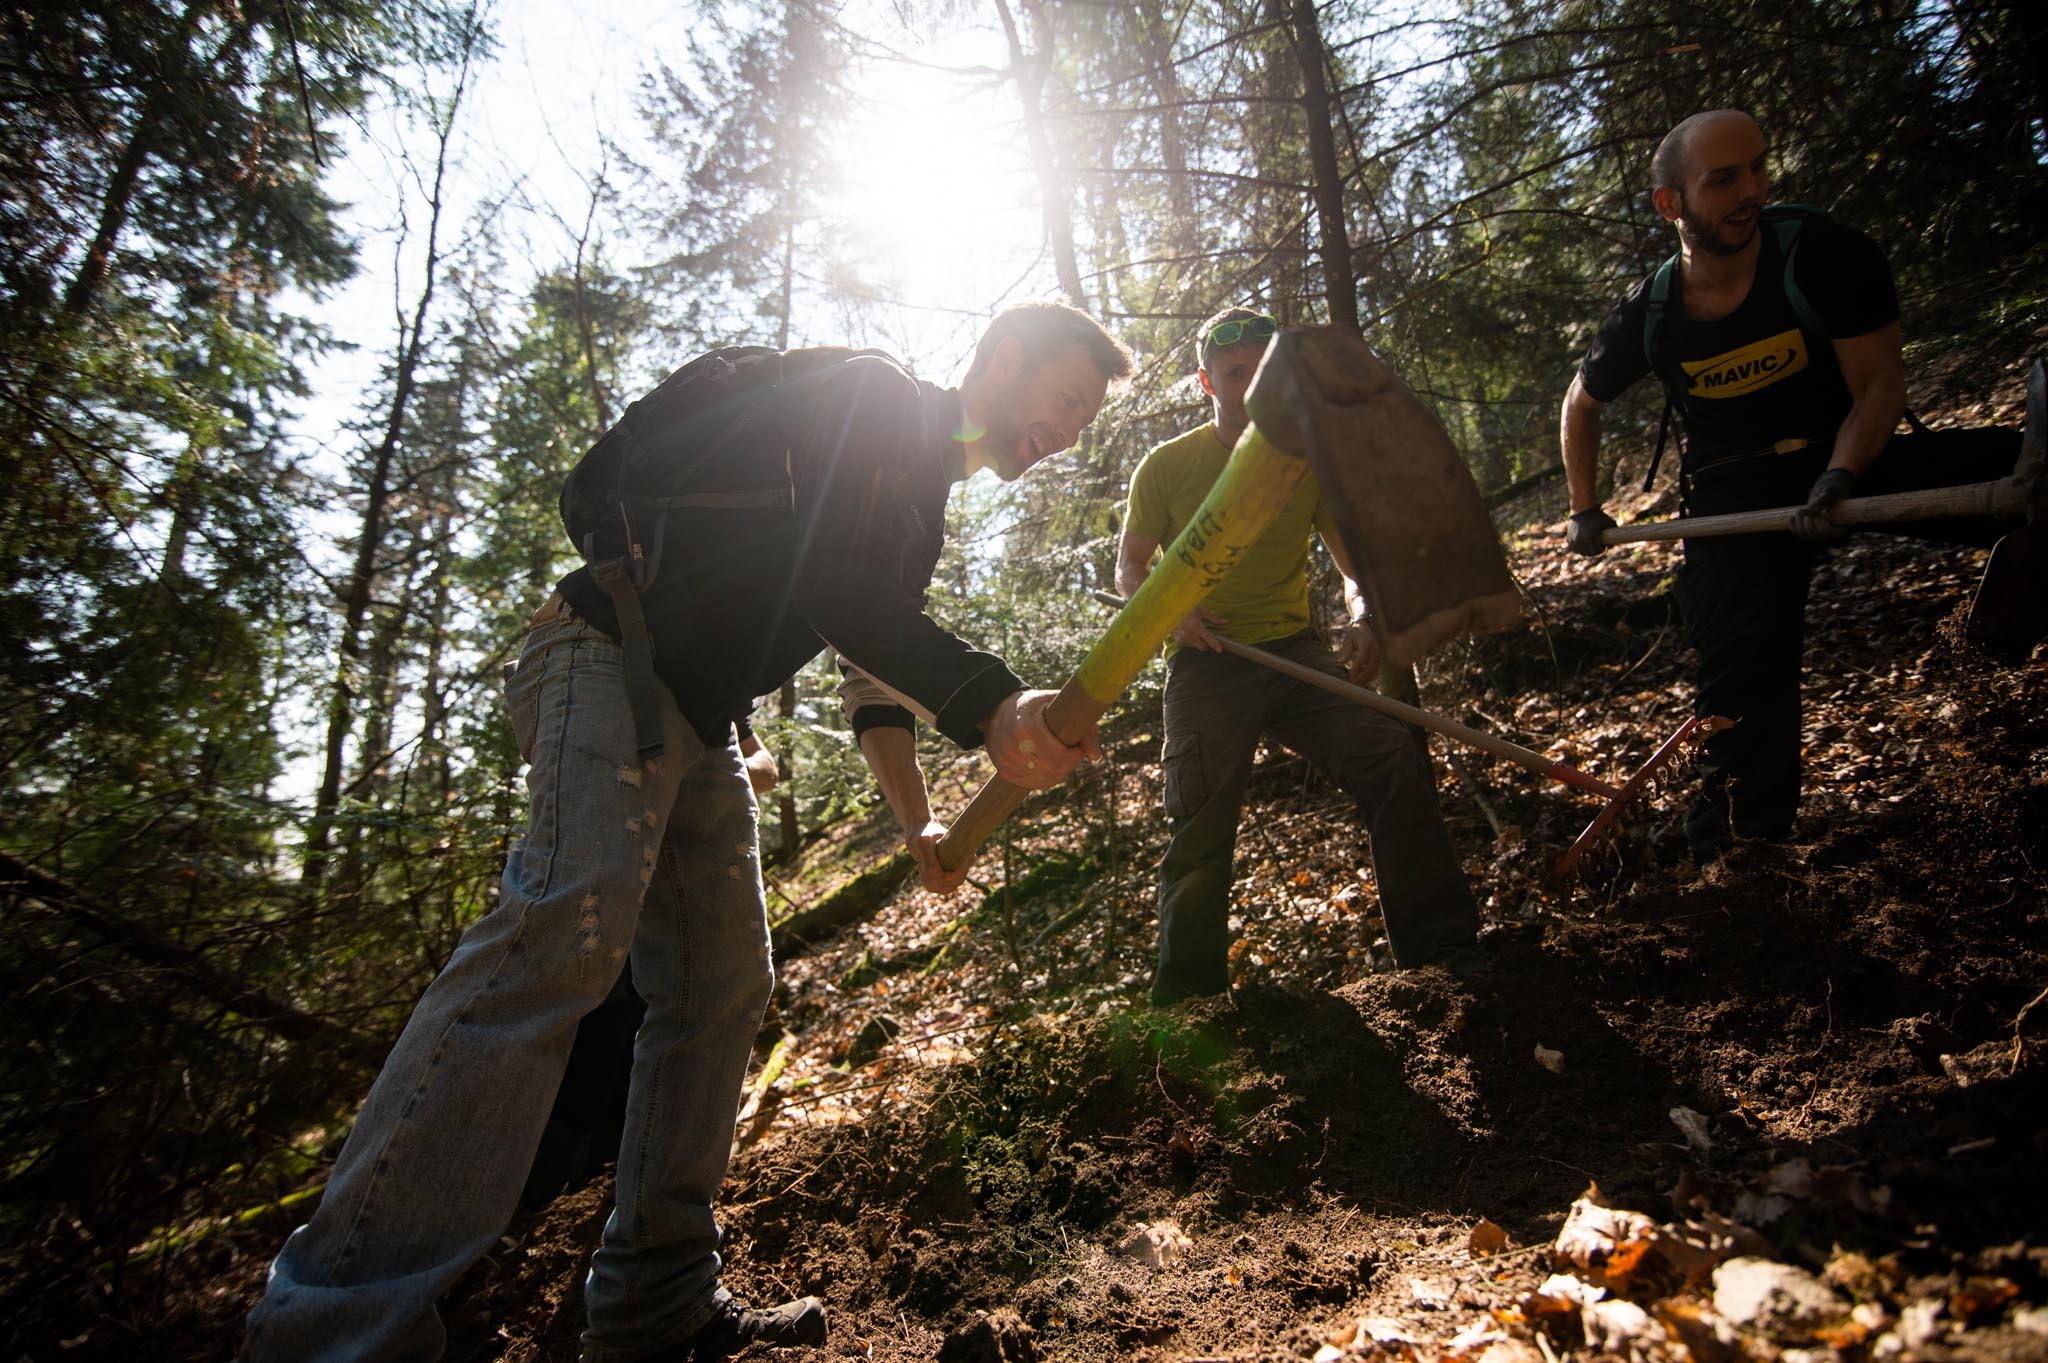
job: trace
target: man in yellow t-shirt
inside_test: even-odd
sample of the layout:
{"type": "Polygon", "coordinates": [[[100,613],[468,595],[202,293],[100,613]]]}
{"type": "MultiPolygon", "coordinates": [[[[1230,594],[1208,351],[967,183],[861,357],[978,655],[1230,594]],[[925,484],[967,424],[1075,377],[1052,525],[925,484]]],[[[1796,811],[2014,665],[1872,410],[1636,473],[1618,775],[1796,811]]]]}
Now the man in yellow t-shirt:
{"type": "MultiPolygon", "coordinates": [[[[1165,805],[1172,836],[1159,871],[1160,947],[1151,998],[1158,1005],[1228,991],[1229,896],[1238,816],[1261,736],[1268,734],[1312,760],[1354,799],[1370,840],[1388,938],[1399,967],[1439,964],[1465,975],[1480,969],[1476,908],[1437,805],[1425,746],[1400,722],[1221,649],[1219,635],[1339,676],[1370,678],[1380,663],[1366,604],[1312,475],[1240,561],[1169,639],[1164,712],[1165,805]],[[1311,628],[1306,586],[1310,532],[1320,533],[1344,579],[1349,621],[1334,653],[1311,628]]],[[[1142,585],[1156,551],[1179,534],[1208,493],[1248,423],[1244,397],[1276,324],[1248,308],[1228,308],[1206,321],[1198,339],[1199,381],[1213,402],[1214,421],[1153,449],[1133,476],[1118,556],[1117,584],[1127,598],[1142,585]]]]}

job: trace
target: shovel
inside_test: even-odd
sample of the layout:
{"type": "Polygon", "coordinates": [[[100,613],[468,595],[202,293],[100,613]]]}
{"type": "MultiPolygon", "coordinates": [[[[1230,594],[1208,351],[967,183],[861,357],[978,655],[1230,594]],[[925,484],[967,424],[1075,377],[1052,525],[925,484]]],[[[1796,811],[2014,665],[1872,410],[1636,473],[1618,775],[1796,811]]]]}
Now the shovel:
{"type": "MultiPolygon", "coordinates": [[[[1568,877],[1628,804],[1640,795],[1661,768],[1668,764],[1688,741],[1697,742],[1719,729],[1732,727],[1732,722],[1716,715],[1689,719],[1619,787],[1528,747],[1404,703],[1265,650],[1217,634],[1217,643],[1226,651],[1356,703],[1514,763],[1551,780],[1602,797],[1605,805],[1553,868],[1553,877],[1560,881],[1568,877]]],[[[1122,608],[1125,601],[1111,593],[1097,589],[1091,595],[1105,604],[1122,608]]]]}
{"type": "Polygon", "coordinates": [[[2030,370],[2022,449],[2011,481],[2020,487],[2028,524],[2001,537],[1994,545],[1970,609],[1964,633],[1972,642],[2011,655],[2022,656],[2048,633],[2048,541],[2043,538],[2044,501],[2048,501],[2048,362],[2038,358],[2030,370]]]}
{"type": "MultiPolygon", "coordinates": [[[[1824,513],[1831,522],[1846,527],[1946,517],[1983,517],[2002,520],[2025,519],[2026,524],[1996,541],[1973,601],[1964,633],[1974,642],[1999,650],[2023,653],[2048,634],[2048,545],[2042,534],[2048,437],[2048,360],[2036,359],[2030,370],[2022,449],[2011,476],[1987,482],[1841,500],[1824,513]]],[[[1683,518],[1604,530],[1601,537],[1604,545],[1788,531],[1801,507],[1782,507],[1721,515],[1683,518]]]]}

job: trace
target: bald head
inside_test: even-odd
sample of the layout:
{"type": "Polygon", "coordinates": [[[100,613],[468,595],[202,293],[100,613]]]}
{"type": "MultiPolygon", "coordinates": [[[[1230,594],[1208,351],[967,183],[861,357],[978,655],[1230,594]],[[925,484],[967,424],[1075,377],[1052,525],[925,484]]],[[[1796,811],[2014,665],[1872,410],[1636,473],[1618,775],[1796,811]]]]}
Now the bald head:
{"type": "Polygon", "coordinates": [[[1698,114],[1677,125],[1663,140],[1653,158],[1652,207],[1677,228],[1689,261],[1699,252],[1724,256],[1751,254],[1769,189],[1768,149],[1760,128],[1750,115],[1740,110],[1722,109],[1698,114]]]}
{"type": "Polygon", "coordinates": [[[1686,119],[1669,131],[1659,144],[1651,160],[1652,189],[1671,189],[1683,191],[1688,177],[1694,169],[1692,151],[1696,144],[1731,134],[1752,136],[1761,143],[1762,133],[1752,116],[1740,109],[1726,108],[1698,113],[1686,119]]]}

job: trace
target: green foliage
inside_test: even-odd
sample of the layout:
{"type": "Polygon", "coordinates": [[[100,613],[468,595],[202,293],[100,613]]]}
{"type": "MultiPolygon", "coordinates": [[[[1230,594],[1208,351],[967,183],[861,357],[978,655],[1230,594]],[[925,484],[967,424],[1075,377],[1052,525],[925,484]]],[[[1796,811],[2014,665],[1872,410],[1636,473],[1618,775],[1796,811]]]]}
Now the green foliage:
{"type": "Polygon", "coordinates": [[[637,212],[663,252],[645,271],[645,282],[671,304],[662,327],[683,357],[733,341],[793,346],[798,294],[806,282],[835,274],[837,245],[819,206],[835,175],[827,134],[847,101],[848,44],[826,11],[811,0],[774,0],[754,8],[710,5],[682,69],[663,64],[644,76],[639,99],[656,158],[638,168],[637,212]]]}
{"type": "MultiPolygon", "coordinates": [[[[296,814],[277,794],[319,585],[302,552],[309,482],[282,434],[322,340],[293,309],[353,271],[353,255],[322,184],[321,145],[367,98],[399,32],[428,9],[318,0],[289,6],[117,3],[13,12],[4,39],[10,97],[0,104],[0,645],[0,855],[7,859],[0,961],[10,1033],[28,1039],[9,1056],[0,1131],[11,1153],[0,1187],[9,1286],[0,1309],[13,1334],[42,1314],[78,1320],[76,1292],[118,1285],[137,1243],[190,1211],[204,1179],[334,1104],[335,1061],[360,1049],[348,1028],[295,1006],[287,981],[335,919],[296,903],[279,862],[296,814]]],[[[374,989],[351,996],[342,1015],[373,1028],[374,989]]]]}

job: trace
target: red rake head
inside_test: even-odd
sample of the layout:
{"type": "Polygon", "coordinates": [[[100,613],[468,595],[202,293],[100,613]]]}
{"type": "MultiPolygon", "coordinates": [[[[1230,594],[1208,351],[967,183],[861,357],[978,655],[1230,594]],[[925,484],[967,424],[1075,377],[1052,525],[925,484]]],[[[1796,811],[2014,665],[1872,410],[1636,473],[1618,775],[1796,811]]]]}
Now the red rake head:
{"type": "Polygon", "coordinates": [[[1619,788],[1587,780],[1573,783],[1598,790],[1609,797],[1599,812],[1552,869],[1552,880],[1562,882],[1572,876],[1587,853],[1606,837],[1623,809],[1660,779],[1660,774],[1688,743],[1698,745],[1714,732],[1733,727],[1733,721],[1719,715],[1690,718],[1619,788]]]}

